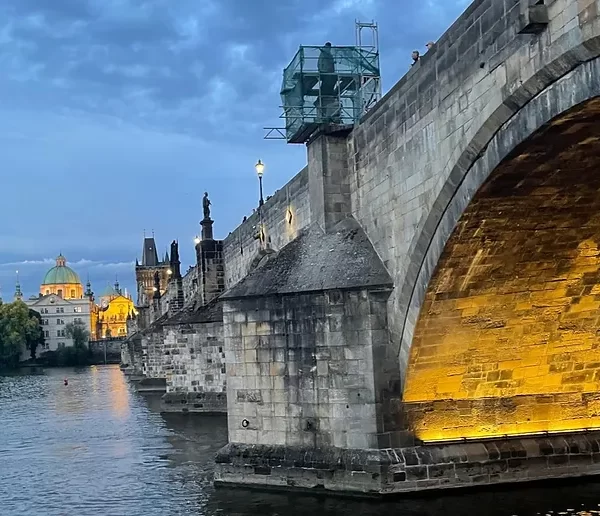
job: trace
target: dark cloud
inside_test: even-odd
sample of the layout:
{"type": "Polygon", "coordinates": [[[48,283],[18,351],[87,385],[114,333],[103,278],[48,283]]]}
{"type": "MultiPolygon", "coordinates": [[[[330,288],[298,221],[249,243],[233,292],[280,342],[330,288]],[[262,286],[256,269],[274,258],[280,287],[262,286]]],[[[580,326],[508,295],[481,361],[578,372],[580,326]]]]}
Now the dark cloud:
{"type": "Polygon", "coordinates": [[[263,126],[279,126],[281,73],[301,44],[354,44],[354,19],[379,20],[384,89],[390,88],[409,68],[411,51],[438,37],[465,5],[463,0],[132,0],[2,0],[0,6],[0,167],[10,172],[0,194],[0,219],[16,221],[13,225],[0,227],[0,263],[48,257],[68,248],[70,258],[126,263],[138,256],[143,229],[156,229],[159,247],[175,237],[191,244],[182,246],[182,260],[194,261],[192,238],[198,231],[201,191],[210,191],[219,234],[224,237],[256,205],[256,179],[252,165],[260,157],[268,164],[264,188],[270,192],[280,187],[305,164],[305,149],[262,140],[263,126]]]}

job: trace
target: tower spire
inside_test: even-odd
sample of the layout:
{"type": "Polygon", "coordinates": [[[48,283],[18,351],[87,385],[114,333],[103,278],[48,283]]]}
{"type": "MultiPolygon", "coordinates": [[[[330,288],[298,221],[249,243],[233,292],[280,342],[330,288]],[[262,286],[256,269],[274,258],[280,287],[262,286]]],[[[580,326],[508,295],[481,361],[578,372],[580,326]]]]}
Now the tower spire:
{"type": "Polygon", "coordinates": [[[14,297],[15,301],[20,300],[18,301],[22,300],[23,296],[21,289],[19,278],[19,272],[17,269],[16,274],[16,279],[15,292],[14,297]]]}
{"type": "Polygon", "coordinates": [[[91,289],[91,284],[89,276],[89,272],[87,275],[86,289],[85,294],[90,300],[93,296],[93,293],[91,289]]]}

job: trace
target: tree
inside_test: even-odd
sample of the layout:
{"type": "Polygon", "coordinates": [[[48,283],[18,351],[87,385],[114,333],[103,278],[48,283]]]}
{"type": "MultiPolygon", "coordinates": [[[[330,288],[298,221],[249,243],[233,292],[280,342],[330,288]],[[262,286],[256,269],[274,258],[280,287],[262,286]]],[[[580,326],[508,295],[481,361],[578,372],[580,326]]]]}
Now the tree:
{"type": "Polygon", "coordinates": [[[39,345],[43,350],[43,345],[45,341],[44,336],[44,332],[42,328],[42,319],[41,314],[35,311],[36,310],[29,309],[29,314],[30,318],[35,318],[38,323],[38,330],[36,336],[36,332],[32,332],[28,337],[26,344],[27,349],[29,349],[30,353],[30,357],[32,361],[36,361],[36,351],[39,345]]]}
{"type": "Polygon", "coordinates": [[[12,368],[18,366],[19,361],[22,353],[32,343],[39,340],[41,329],[38,317],[30,316],[30,310],[22,301],[18,300],[14,302],[0,305],[0,368],[12,368]]]}
{"type": "Polygon", "coordinates": [[[86,348],[90,337],[89,333],[83,324],[79,323],[70,323],[65,326],[65,332],[67,336],[73,340],[73,346],[77,349],[82,349],[86,348]]]}

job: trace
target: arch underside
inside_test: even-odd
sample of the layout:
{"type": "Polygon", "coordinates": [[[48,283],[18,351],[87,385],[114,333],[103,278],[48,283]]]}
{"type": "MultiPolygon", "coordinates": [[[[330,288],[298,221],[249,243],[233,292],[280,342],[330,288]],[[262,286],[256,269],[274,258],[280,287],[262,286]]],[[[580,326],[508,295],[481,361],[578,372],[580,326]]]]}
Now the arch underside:
{"type": "Polygon", "coordinates": [[[547,431],[562,431],[600,427],[600,97],[580,105],[542,127],[497,167],[466,208],[446,245],[428,288],[415,329],[403,396],[411,429],[423,440],[476,438],[547,431]]]}

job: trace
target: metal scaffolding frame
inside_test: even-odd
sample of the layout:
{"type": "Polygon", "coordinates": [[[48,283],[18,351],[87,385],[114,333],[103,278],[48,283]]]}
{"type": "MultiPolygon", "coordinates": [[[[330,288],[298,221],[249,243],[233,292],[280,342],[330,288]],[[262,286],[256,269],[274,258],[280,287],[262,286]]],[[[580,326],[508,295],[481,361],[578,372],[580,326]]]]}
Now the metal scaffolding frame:
{"type": "Polygon", "coordinates": [[[279,117],[285,119],[285,128],[266,127],[265,139],[286,139],[288,143],[304,143],[322,126],[350,126],[358,123],[360,119],[381,97],[381,81],[379,68],[378,27],[374,22],[364,23],[356,21],[356,46],[301,46],[289,65],[285,68],[281,92],[283,114],[279,117]],[[366,42],[362,32],[369,32],[370,42],[366,42]]]}

